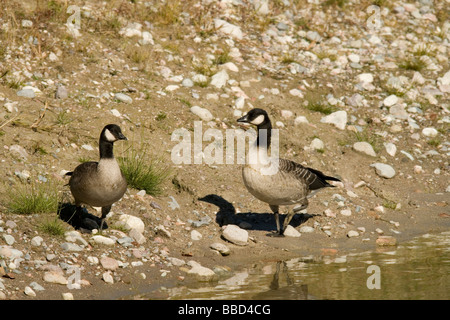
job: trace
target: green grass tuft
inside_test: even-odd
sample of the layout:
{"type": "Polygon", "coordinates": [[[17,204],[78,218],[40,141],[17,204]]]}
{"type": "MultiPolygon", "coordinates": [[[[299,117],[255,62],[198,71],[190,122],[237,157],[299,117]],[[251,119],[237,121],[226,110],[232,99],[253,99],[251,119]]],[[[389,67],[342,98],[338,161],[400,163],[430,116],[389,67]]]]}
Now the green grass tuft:
{"type": "Polygon", "coordinates": [[[15,192],[10,193],[8,207],[10,212],[18,214],[33,214],[57,212],[58,204],[58,192],[56,186],[50,183],[32,183],[32,184],[19,187],[15,192]]]}
{"type": "Polygon", "coordinates": [[[118,160],[120,167],[130,187],[140,190],[145,190],[147,194],[154,195],[158,195],[162,193],[162,184],[170,174],[168,167],[162,160],[151,157],[148,153],[146,147],[141,147],[138,149],[131,147],[124,157],[119,157],[118,160]]]}
{"type": "Polygon", "coordinates": [[[55,236],[61,237],[64,236],[66,230],[65,225],[58,217],[52,218],[48,217],[38,225],[39,230],[50,235],[55,236]]]}

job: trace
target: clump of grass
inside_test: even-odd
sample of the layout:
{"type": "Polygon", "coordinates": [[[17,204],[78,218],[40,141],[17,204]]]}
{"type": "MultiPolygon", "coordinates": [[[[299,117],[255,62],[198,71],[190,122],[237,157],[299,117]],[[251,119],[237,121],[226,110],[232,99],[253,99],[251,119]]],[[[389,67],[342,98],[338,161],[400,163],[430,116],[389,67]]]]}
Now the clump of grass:
{"type": "Polygon", "coordinates": [[[213,64],[217,65],[221,65],[226,63],[230,61],[231,61],[231,57],[229,55],[229,49],[223,49],[225,50],[221,50],[221,52],[217,55],[213,61],[213,64]]]}
{"type": "Polygon", "coordinates": [[[415,57],[408,57],[410,58],[406,58],[403,62],[399,64],[399,67],[403,69],[416,71],[420,71],[425,68],[427,67],[426,62],[422,59],[415,57]]]}
{"type": "Polygon", "coordinates": [[[160,7],[157,12],[157,19],[160,23],[164,25],[168,25],[176,23],[179,19],[180,14],[182,10],[181,4],[181,0],[166,0],[160,7]]]}
{"type": "Polygon", "coordinates": [[[167,114],[165,112],[161,111],[160,111],[156,117],[155,120],[157,121],[161,121],[167,118],[167,114]]]}
{"type": "Polygon", "coordinates": [[[383,201],[383,207],[390,209],[395,210],[397,206],[397,203],[395,201],[389,200],[388,201],[387,199],[383,201]]]}
{"type": "Polygon", "coordinates": [[[55,124],[62,126],[64,126],[72,122],[73,120],[68,114],[65,110],[62,110],[56,115],[55,124]]]}
{"type": "Polygon", "coordinates": [[[292,55],[290,54],[286,54],[282,56],[281,63],[286,64],[295,63],[296,61],[292,55]]]}
{"type": "Polygon", "coordinates": [[[208,77],[210,77],[216,73],[217,69],[215,65],[210,65],[206,63],[201,63],[193,66],[195,72],[204,75],[208,77]]]}
{"type": "Polygon", "coordinates": [[[9,194],[9,198],[8,208],[10,212],[18,214],[35,214],[56,212],[58,208],[58,194],[56,186],[51,183],[36,183],[34,182],[29,185],[22,185],[13,192],[9,194]]]}
{"type": "Polygon", "coordinates": [[[48,217],[38,225],[39,230],[50,235],[55,236],[62,237],[65,233],[66,229],[64,223],[57,217],[56,217],[52,219],[48,217]]]}
{"type": "Polygon", "coordinates": [[[306,104],[306,108],[311,111],[318,112],[319,112],[326,115],[330,114],[338,110],[334,107],[326,103],[319,101],[315,101],[317,102],[309,102],[307,106],[306,104]]]}
{"type": "Polygon", "coordinates": [[[438,147],[441,143],[441,140],[439,139],[431,139],[427,141],[427,144],[434,147],[438,147]]]}
{"type": "Polygon", "coordinates": [[[133,62],[138,64],[146,62],[150,57],[150,52],[147,48],[138,46],[131,46],[126,49],[126,54],[129,59],[133,62]]]}
{"type": "Polygon", "coordinates": [[[133,188],[140,190],[145,190],[147,194],[154,195],[158,195],[162,193],[162,183],[166,180],[170,173],[166,164],[160,159],[155,158],[149,155],[147,148],[148,147],[142,146],[139,148],[130,147],[124,157],[119,157],[118,160],[120,167],[129,185],[133,188]]]}

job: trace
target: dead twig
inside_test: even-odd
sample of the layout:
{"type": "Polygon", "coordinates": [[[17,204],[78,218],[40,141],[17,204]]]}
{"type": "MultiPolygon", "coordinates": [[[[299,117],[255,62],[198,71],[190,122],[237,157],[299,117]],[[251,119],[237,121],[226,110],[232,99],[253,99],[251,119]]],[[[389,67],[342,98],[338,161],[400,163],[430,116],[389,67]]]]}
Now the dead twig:
{"type": "Polygon", "coordinates": [[[38,119],[30,126],[31,129],[36,132],[37,130],[37,128],[42,120],[45,116],[46,111],[48,107],[48,103],[46,102],[45,102],[44,109],[43,113],[39,115],[38,119]]]}

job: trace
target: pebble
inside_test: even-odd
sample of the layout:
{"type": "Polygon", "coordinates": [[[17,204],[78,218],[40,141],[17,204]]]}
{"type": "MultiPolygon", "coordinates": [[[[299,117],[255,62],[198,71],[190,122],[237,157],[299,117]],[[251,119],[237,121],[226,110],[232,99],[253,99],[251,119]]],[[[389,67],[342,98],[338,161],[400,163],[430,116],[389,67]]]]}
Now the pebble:
{"type": "Polygon", "coordinates": [[[395,144],[391,143],[384,143],[385,149],[388,154],[393,157],[394,157],[397,151],[397,148],[395,144]]]}
{"type": "Polygon", "coordinates": [[[36,297],[36,294],[34,290],[28,286],[26,286],[24,290],[25,295],[33,297],[36,297]]]}
{"type": "Polygon", "coordinates": [[[134,228],[130,230],[129,234],[132,239],[133,240],[139,244],[144,244],[147,240],[145,236],[140,232],[136,229],[134,228]]]}
{"type": "Polygon", "coordinates": [[[302,234],[299,232],[293,226],[289,225],[288,225],[284,231],[283,235],[284,234],[287,237],[297,238],[301,236],[302,234]]]}
{"type": "Polygon", "coordinates": [[[314,138],[311,143],[310,145],[310,149],[311,148],[315,150],[322,150],[324,149],[324,145],[323,141],[317,138],[314,138]]]}
{"type": "Polygon", "coordinates": [[[238,40],[242,40],[243,36],[243,32],[241,31],[240,27],[237,26],[227,22],[227,21],[220,19],[214,19],[214,25],[216,30],[225,35],[227,35],[233,38],[238,40]]]}
{"type": "Polygon", "coordinates": [[[236,225],[230,224],[223,227],[222,234],[223,238],[228,241],[237,245],[244,246],[248,244],[248,233],[246,230],[242,229],[238,226],[236,225]]]}
{"type": "Polygon", "coordinates": [[[187,263],[191,268],[188,272],[188,274],[193,275],[197,278],[198,281],[210,281],[216,279],[217,276],[214,271],[206,267],[201,266],[200,264],[192,260],[187,263]]]}
{"type": "Polygon", "coordinates": [[[391,95],[387,97],[383,100],[383,104],[388,107],[390,107],[396,104],[397,104],[398,100],[398,97],[395,95],[391,95]]]}
{"type": "Polygon", "coordinates": [[[6,234],[4,234],[3,237],[6,243],[6,244],[11,245],[13,245],[15,241],[14,237],[10,235],[6,234]]]}
{"type": "Polygon", "coordinates": [[[127,230],[129,230],[136,229],[138,232],[143,233],[145,229],[145,225],[143,221],[138,217],[131,215],[125,214],[121,214],[119,218],[117,223],[121,226],[127,230]]]}
{"type": "Polygon", "coordinates": [[[16,92],[17,96],[19,96],[29,98],[35,98],[36,96],[36,95],[34,90],[30,88],[25,88],[27,89],[23,89],[16,92]]]}
{"type": "Polygon", "coordinates": [[[114,284],[114,280],[112,275],[110,271],[109,271],[102,273],[102,278],[104,282],[110,284],[114,284]]]}
{"type": "Polygon", "coordinates": [[[422,129],[422,134],[427,137],[435,137],[438,135],[438,131],[435,128],[429,127],[422,129]]]}
{"type": "Polygon", "coordinates": [[[337,111],[326,116],[322,118],[321,118],[320,122],[322,123],[326,123],[335,125],[338,129],[343,130],[345,130],[347,122],[347,112],[342,110],[341,111],[337,111]]]}
{"type": "Polygon", "coordinates": [[[204,121],[211,121],[213,118],[213,116],[210,111],[204,108],[198,106],[194,106],[190,108],[190,111],[199,117],[204,121]]]}
{"type": "Polygon", "coordinates": [[[55,99],[67,99],[68,97],[68,91],[66,87],[62,85],[58,85],[56,90],[55,93],[55,99]]]}
{"type": "Polygon", "coordinates": [[[374,163],[376,164],[372,164],[371,167],[374,167],[376,171],[377,174],[382,177],[387,178],[389,179],[394,177],[396,173],[393,167],[389,165],[382,163],[374,163]]]}
{"type": "Polygon", "coordinates": [[[379,236],[376,240],[376,244],[379,246],[395,246],[397,243],[397,239],[391,236],[379,236]]]}
{"type": "Polygon", "coordinates": [[[301,228],[300,226],[299,232],[302,233],[310,233],[314,232],[314,228],[310,226],[302,226],[301,228]]]}
{"type": "Polygon", "coordinates": [[[91,238],[95,243],[103,245],[112,246],[115,244],[115,240],[111,239],[111,238],[100,235],[96,235],[91,238]]]}
{"type": "Polygon", "coordinates": [[[223,256],[228,256],[231,252],[230,248],[224,244],[222,243],[215,242],[210,245],[210,248],[217,251],[218,252],[223,256]]]}
{"type": "Polygon", "coordinates": [[[127,95],[123,93],[115,93],[114,97],[115,99],[120,101],[121,102],[127,103],[131,103],[133,102],[132,98],[127,95]]]}
{"type": "Polygon", "coordinates": [[[186,79],[183,79],[181,83],[183,85],[181,86],[187,87],[189,88],[194,86],[194,82],[190,79],[188,78],[184,78],[186,79]]]}
{"type": "Polygon", "coordinates": [[[39,236],[36,236],[31,239],[31,245],[34,246],[38,247],[42,245],[43,241],[43,238],[39,236]]]}
{"type": "Polygon", "coordinates": [[[43,280],[47,282],[52,283],[64,285],[67,285],[68,281],[61,272],[57,271],[48,271],[44,273],[43,280]]]}
{"type": "Polygon", "coordinates": [[[104,256],[99,259],[100,263],[105,270],[115,271],[116,270],[119,268],[119,264],[117,260],[116,259],[104,256]]]}
{"type": "Polygon", "coordinates": [[[62,293],[62,296],[63,300],[74,300],[73,294],[69,292],[65,293],[62,293]]]}
{"type": "Polygon", "coordinates": [[[297,116],[294,121],[295,126],[296,125],[303,124],[308,124],[309,122],[305,116],[297,116]]]}
{"type": "Polygon", "coordinates": [[[353,145],[353,149],[356,151],[363,153],[370,156],[375,157],[377,156],[372,146],[372,145],[367,142],[355,142],[353,145]]]}
{"type": "Polygon", "coordinates": [[[83,251],[83,248],[76,244],[75,243],[65,242],[60,245],[63,250],[68,251],[83,251]]]}
{"type": "Polygon", "coordinates": [[[226,84],[229,79],[229,76],[225,69],[222,69],[222,70],[212,76],[210,84],[218,89],[222,88],[226,84]]]}
{"type": "Polygon", "coordinates": [[[196,230],[192,230],[190,236],[192,240],[197,241],[201,240],[202,238],[203,237],[201,233],[196,230]]]}
{"type": "Polygon", "coordinates": [[[347,237],[351,238],[354,237],[358,237],[360,235],[358,231],[352,230],[351,230],[347,233],[347,237]]]}
{"type": "Polygon", "coordinates": [[[344,216],[351,216],[352,214],[351,210],[349,209],[344,209],[340,211],[340,214],[344,216]]]}

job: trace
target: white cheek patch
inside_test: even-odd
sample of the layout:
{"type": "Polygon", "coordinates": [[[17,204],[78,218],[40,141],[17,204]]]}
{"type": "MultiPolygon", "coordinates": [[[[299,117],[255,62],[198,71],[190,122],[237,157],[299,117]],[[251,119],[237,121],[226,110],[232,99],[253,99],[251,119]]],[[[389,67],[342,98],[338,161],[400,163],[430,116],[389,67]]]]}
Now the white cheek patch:
{"type": "Polygon", "coordinates": [[[104,135],[107,141],[111,142],[115,142],[117,140],[113,134],[107,129],[106,128],[104,135]]]}
{"type": "Polygon", "coordinates": [[[255,125],[259,125],[265,120],[265,116],[264,115],[261,115],[257,116],[253,121],[252,119],[251,124],[255,125]]]}

